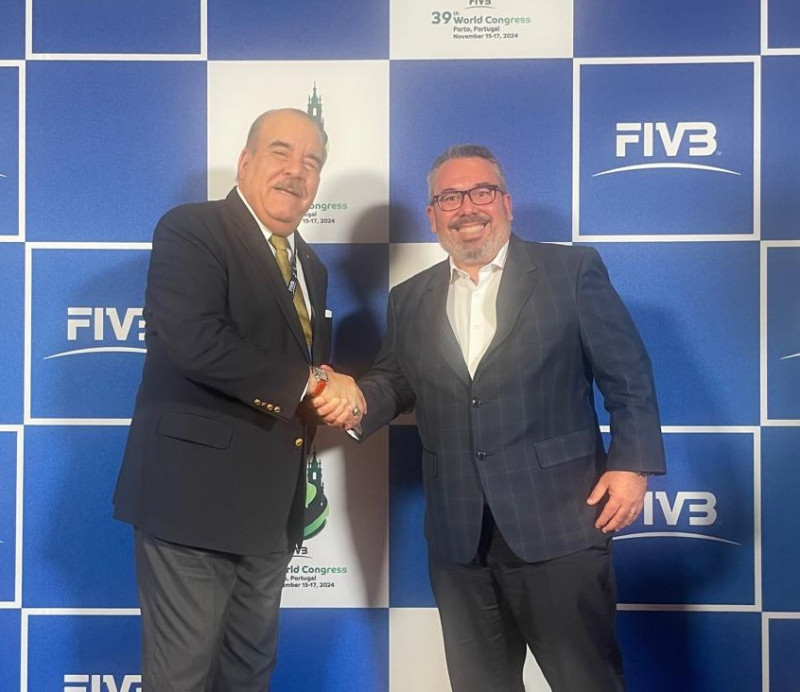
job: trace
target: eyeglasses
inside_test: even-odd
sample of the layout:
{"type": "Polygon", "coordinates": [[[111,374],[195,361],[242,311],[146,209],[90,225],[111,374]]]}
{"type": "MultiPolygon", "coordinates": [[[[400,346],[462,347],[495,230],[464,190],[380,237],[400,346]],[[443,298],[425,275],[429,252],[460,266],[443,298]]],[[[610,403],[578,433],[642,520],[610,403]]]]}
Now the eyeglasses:
{"type": "Polygon", "coordinates": [[[468,195],[472,203],[476,205],[483,206],[491,204],[495,199],[498,191],[504,192],[498,185],[480,185],[466,191],[454,190],[448,191],[433,197],[430,204],[437,204],[442,211],[453,211],[458,209],[462,206],[465,195],[468,195]]]}

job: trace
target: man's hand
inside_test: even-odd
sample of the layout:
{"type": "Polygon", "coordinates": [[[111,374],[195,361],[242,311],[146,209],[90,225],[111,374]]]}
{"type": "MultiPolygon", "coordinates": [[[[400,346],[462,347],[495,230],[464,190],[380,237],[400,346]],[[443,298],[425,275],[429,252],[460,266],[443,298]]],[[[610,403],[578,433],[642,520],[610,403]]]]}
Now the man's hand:
{"type": "Polygon", "coordinates": [[[608,533],[625,528],[635,521],[642,509],[644,497],[647,487],[647,478],[630,471],[607,471],[601,476],[596,485],[587,499],[587,505],[597,505],[607,493],[608,499],[595,524],[596,528],[608,533]]]}
{"type": "Polygon", "coordinates": [[[329,366],[323,364],[322,368],[328,372],[328,383],[319,396],[312,398],[311,403],[317,414],[327,425],[348,430],[356,426],[366,413],[367,407],[365,398],[352,377],[341,373],[337,373],[329,366]]]}

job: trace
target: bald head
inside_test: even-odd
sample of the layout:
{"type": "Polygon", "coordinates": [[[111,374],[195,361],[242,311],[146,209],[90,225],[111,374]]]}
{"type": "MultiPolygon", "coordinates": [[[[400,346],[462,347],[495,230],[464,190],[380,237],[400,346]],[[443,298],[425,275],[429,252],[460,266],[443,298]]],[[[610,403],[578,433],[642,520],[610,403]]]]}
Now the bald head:
{"type": "Polygon", "coordinates": [[[254,120],[248,132],[245,148],[255,154],[259,145],[261,131],[263,127],[271,118],[280,117],[290,114],[306,120],[314,125],[318,131],[322,145],[322,164],[324,165],[327,155],[327,133],[320,127],[319,123],[302,110],[293,108],[285,108],[281,109],[273,109],[262,113],[254,120]]]}

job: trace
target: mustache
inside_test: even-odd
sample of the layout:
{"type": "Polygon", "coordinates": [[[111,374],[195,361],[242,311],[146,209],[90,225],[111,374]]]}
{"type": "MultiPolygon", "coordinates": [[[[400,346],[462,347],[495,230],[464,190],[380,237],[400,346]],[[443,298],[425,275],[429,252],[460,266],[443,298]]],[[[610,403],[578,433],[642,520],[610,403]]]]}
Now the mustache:
{"type": "Polygon", "coordinates": [[[304,186],[301,180],[297,178],[285,178],[274,187],[277,189],[288,192],[298,197],[302,197],[304,193],[304,186]]]}
{"type": "Polygon", "coordinates": [[[490,217],[483,214],[478,214],[476,213],[454,219],[448,226],[449,229],[457,230],[463,226],[479,223],[485,224],[491,221],[490,217]]]}

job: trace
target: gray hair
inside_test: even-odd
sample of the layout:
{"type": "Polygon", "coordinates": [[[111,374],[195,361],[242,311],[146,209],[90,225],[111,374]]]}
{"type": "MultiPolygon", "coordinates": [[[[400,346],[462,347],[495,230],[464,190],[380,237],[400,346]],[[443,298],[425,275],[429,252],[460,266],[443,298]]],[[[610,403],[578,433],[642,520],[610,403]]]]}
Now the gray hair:
{"type": "Polygon", "coordinates": [[[466,143],[452,146],[442,153],[434,162],[428,174],[427,180],[428,188],[428,195],[429,199],[433,199],[433,179],[438,169],[446,162],[452,159],[467,158],[480,158],[489,162],[494,168],[499,180],[502,190],[506,193],[507,187],[503,171],[499,162],[488,148],[481,145],[466,143]]]}

